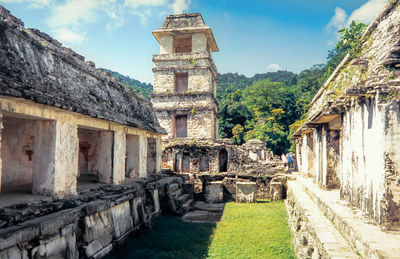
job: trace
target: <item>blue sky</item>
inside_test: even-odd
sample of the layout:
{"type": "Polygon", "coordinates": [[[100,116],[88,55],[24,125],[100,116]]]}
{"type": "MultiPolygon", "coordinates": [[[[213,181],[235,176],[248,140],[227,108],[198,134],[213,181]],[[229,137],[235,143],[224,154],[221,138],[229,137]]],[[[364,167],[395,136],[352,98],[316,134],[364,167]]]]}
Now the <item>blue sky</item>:
{"type": "Polygon", "coordinates": [[[206,23],[213,30],[220,52],[212,55],[220,73],[237,72],[248,76],[269,71],[286,70],[297,72],[310,67],[314,64],[325,62],[328,51],[333,48],[337,30],[348,24],[354,19],[367,23],[371,21],[383,7],[387,0],[239,0],[93,0],[0,0],[0,3],[25,22],[25,26],[40,29],[95,63],[97,67],[104,67],[145,82],[152,82],[152,55],[159,52],[159,46],[151,32],[161,26],[166,15],[185,11],[194,12],[201,12],[206,23]]]}

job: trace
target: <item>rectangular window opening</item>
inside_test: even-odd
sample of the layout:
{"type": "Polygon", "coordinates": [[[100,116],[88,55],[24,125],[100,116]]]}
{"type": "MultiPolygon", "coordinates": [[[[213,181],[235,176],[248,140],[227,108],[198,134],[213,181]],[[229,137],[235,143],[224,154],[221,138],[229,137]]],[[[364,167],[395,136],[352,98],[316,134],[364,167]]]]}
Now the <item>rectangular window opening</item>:
{"type": "Polygon", "coordinates": [[[175,118],[175,137],[178,138],[183,138],[187,137],[187,115],[176,115],[175,118]]]}
{"type": "Polygon", "coordinates": [[[174,53],[191,53],[192,51],[192,37],[190,36],[186,36],[184,37],[174,37],[173,41],[173,45],[174,53]]]}
{"type": "Polygon", "coordinates": [[[188,91],[188,74],[187,72],[185,73],[175,73],[175,92],[180,93],[180,92],[184,92],[188,91]]]}

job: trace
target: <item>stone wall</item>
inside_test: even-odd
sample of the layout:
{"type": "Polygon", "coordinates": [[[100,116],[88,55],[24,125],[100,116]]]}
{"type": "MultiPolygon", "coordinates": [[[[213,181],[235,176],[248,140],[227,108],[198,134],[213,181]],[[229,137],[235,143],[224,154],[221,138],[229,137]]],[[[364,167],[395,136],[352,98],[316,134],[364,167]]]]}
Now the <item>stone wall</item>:
{"type": "Polygon", "coordinates": [[[159,176],[145,181],[135,181],[116,186],[107,185],[103,187],[82,192],[76,198],[63,200],[54,200],[50,202],[40,201],[28,204],[21,203],[11,206],[0,208],[0,258],[100,258],[111,250],[115,244],[119,243],[131,233],[137,232],[143,228],[149,228],[162,209],[164,213],[176,213],[180,210],[182,214],[188,209],[183,206],[182,201],[187,201],[179,196],[174,196],[173,192],[180,190],[182,194],[182,180],[178,177],[159,176]]]}
{"type": "Polygon", "coordinates": [[[163,168],[168,168],[177,172],[207,173],[214,174],[223,173],[222,168],[221,153],[226,151],[227,155],[226,168],[226,172],[237,175],[260,176],[270,176],[283,171],[283,164],[279,157],[273,155],[266,147],[262,141],[252,140],[241,146],[233,145],[230,140],[222,140],[218,142],[204,141],[194,141],[190,140],[176,140],[164,145],[163,158],[163,168]],[[186,155],[190,161],[190,166],[186,170],[182,170],[182,160],[176,159],[178,157],[182,157],[186,155]],[[203,163],[208,163],[208,166],[203,166],[209,170],[200,170],[201,159],[203,159],[203,163]]]}

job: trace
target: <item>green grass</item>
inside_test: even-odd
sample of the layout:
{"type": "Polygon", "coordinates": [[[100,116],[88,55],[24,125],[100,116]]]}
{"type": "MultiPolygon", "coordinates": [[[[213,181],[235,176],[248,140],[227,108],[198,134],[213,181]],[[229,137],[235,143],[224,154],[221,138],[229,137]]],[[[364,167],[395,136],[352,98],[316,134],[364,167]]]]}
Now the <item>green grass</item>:
{"type": "Polygon", "coordinates": [[[179,218],[168,216],[160,217],[153,229],[137,237],[130,238],[105,258],[167,258],[227,258],[231,259],[238,258],[286,258],[295,258],[291,243],[290,231],[287,223],[285,207],[283,202],[275,202],[271,203],[264,201],[260,203],[252,204],[226,203],[222,219],[217,225],[208,223],[182,223],[179,218]]]}
{"type": "Polygon", "coordinates": [[[211,258],[288,258],[296,258],[293,251],[291,243],[291,234],[287,222],[285,206],[283,202],[276,202],[272,203],[241,204],[237,203],[227,203],[224,212],[221,222],[218,223],[213,235],[211,244],[209,248],[208,257],[211,258]]]}

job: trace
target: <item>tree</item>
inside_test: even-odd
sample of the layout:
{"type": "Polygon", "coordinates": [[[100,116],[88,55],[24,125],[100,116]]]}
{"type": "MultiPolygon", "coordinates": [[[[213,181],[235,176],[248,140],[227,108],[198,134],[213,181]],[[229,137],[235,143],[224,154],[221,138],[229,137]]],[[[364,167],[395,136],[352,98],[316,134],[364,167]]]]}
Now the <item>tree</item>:
{"type": "Polygon", "coordinates": [[[336,43],[335,48],[328,53],[327,71],[328,75],[327,78],[331,74],[348,52],[352,57],[356,56],[360,53],[362,45],[362,41],[361,39],[364,32],[367,27],[367,25],[363,23],[353,20],[349,27],[346,27],[338,31],[340,38],[340,40],[336,43]]]}

